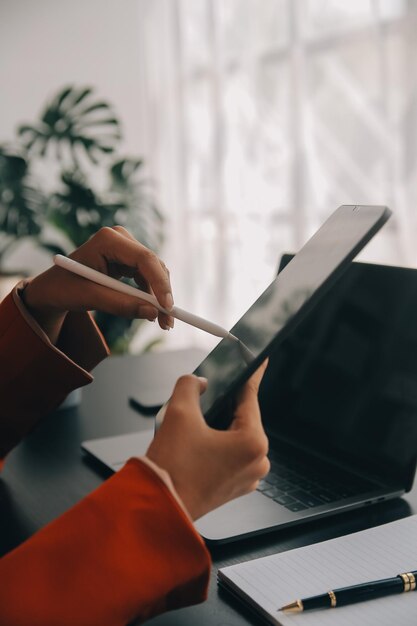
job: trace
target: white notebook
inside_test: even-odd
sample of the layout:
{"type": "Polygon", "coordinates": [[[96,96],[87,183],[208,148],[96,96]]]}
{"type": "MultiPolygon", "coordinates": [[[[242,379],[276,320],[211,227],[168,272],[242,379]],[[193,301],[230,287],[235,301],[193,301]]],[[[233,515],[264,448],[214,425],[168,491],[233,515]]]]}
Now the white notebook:
{"type": "Polygon", "coordinates": [[[277,613],[278,608],[297,599],[327,592],[328,590],[394,576],[417,569],[417,514],[404,519],[339,538],[220,569],[218,573],[219,583],[250,605],[270,623],[285,626],[351,626],[357,624],[361,626],[417,626],[417,590],[374,600],[337,608],[294,614],[277,613]]]}

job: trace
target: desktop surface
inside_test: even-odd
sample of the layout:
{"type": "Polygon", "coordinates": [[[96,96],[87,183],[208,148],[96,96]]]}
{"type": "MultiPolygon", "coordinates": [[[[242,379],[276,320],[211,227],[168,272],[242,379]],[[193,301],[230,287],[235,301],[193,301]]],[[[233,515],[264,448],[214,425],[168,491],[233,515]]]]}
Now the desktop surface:
{"type": "MultiPolygon", "coordinates": [[[[108,474],[81,454],[80,445],[84,440],[132,432],[149,428],[153,420],[141,416],[128,405],[128,397],[134,393],[140,399],[146,391],[149,397],[149,381],[158,381],[162,374],[167,390],[180,374],[193,370],[204,355],[200,350],[193,349],[140,356],[112,357],[96,367],[94,383],[83,389],[80,407],[56,412],[46,417],[37,429],[10,454],[0,477],[0,553],[5,554],[99,486],[108,474]]],[[[165,614],[147,622],[153,625],[189,626],[194,625],[240,626],[244,624],[259,624],[259,617],[254,616],[218,589],[216,583],[217,569],[226,565],[307,545],[398,519],[417,512],[417,487],[402,498],[284,530],[211,549],[213,563],[208,602],[165,614]]],[[[155,386],[154,395],[160,393],[159,387],[155,386]]]]}

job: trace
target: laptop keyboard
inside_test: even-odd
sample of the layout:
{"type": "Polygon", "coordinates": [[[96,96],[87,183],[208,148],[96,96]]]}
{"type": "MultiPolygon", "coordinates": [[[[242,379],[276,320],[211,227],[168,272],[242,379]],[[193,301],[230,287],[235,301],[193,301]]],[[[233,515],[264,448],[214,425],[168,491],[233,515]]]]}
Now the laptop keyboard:
{"type": "Polygon", "coordinates": [[[332,466],[327,473],[314,469],[310,466],[305,466],[293,460],[287,459],[283,455],[270,452],[269,457],[271,464],[271,470],[267,476],[259,482],[257,490],[274,501],[291,511],[296,512],[330,503],[366,492],[375,487],[375,485],[361,478],[339,471],[332,466]]]}

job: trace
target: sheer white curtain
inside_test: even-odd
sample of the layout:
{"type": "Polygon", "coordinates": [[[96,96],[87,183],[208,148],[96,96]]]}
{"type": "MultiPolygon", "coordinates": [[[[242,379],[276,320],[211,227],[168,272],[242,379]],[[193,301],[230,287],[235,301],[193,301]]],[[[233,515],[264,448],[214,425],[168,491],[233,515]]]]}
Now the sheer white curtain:
{"type": "MultiPolygon", "coordinates": [[[[369,247],[364,258],[382,262],[417,265],[416,175],[417,165],[416,35],[417,1],[411,0],[141,0],[140,38],[142,43],[144,122],[149,163],[167,219],[167,239],[164,257],[172,270],[177,303],[229,327],[271,279],[282,251],[296,250],[333,209],[344,203],[388,204],[395,212],[395,218],[369,247]]],[[[177,341],[205,340],[202,334],[176,330],[177,341]]]]}

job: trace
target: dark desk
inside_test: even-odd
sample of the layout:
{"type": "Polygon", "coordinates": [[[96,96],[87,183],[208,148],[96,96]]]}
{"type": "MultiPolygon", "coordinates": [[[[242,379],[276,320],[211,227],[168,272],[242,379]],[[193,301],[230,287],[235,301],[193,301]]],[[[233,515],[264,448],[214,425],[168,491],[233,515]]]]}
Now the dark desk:
{"type": "MultiPolygon", "coordinates": [[[[100,484],[103,474],[83,458],[80,449],[80,442],[87,439],[131,432],[149,427],[152,420],[140,416],[128,406],[127,397],[135,392],[138,398],[149,400],[161,393],[158,382],[162,381],[165,389],[170,389],[178,374],[191,370],[201,360],[201,351],[192,350],[158,354],[151,354],[144,357],[112,357],[96,368],[94,383],[83,390],[83,399],[79,408],[57,412],[47,417],[36,431],[29,436],[9,457],[0,481],[0,548],[2,554],[19,544],[41,527],[62,513],[100,484]]],[[[417,488],[404,498],[312,523],[299,528],[282,531],[222,547],[212,550],[213,567],[209,598],[205,604],[164,615],[151,621],[152,625],[202,626],[206,624],[222,626],[240,626],[244,624],[256,624],[260,621],[217,592],[216,573],[218,567],[328,539],[397,519],[417,512],[417,488]]]]}

